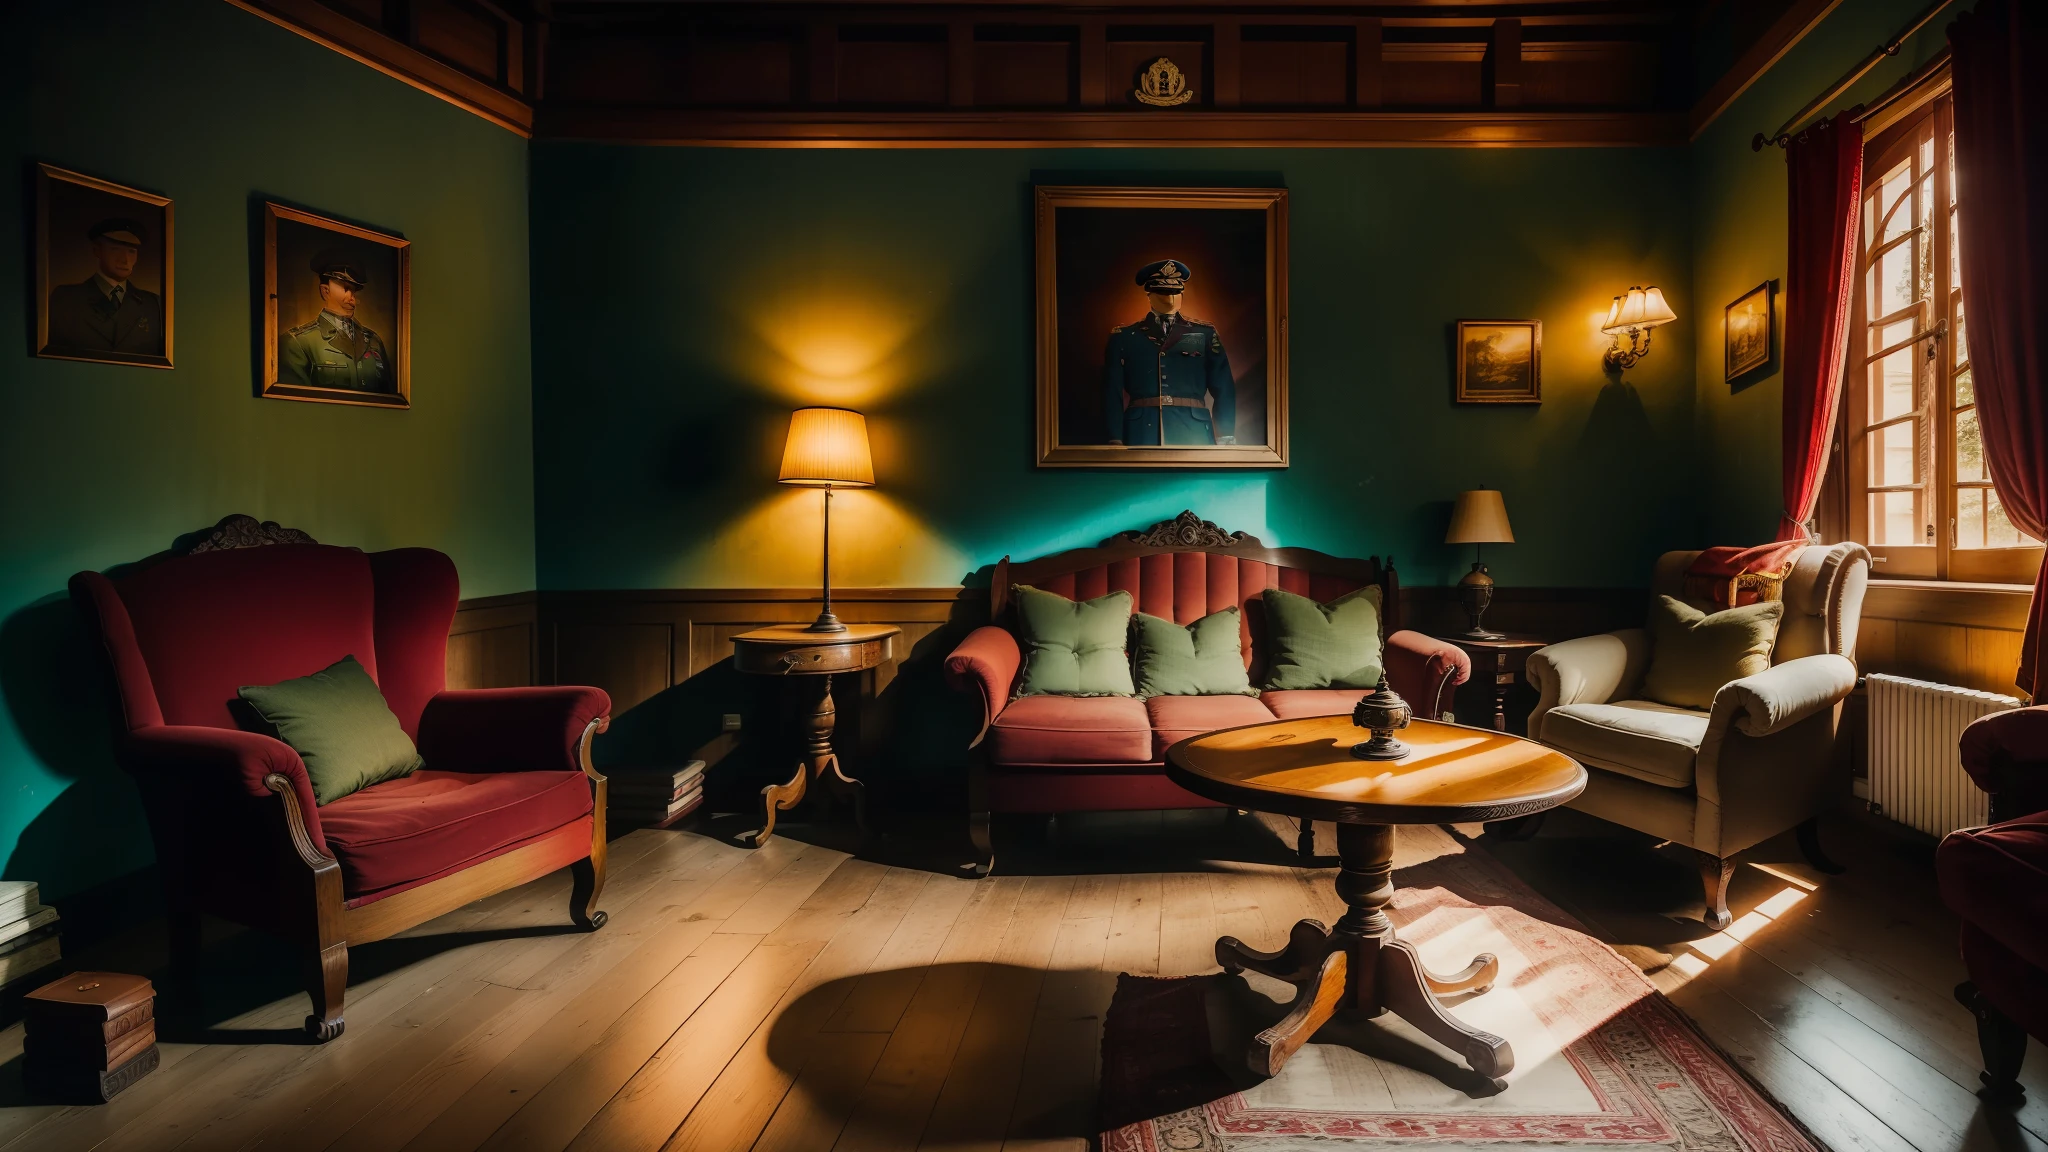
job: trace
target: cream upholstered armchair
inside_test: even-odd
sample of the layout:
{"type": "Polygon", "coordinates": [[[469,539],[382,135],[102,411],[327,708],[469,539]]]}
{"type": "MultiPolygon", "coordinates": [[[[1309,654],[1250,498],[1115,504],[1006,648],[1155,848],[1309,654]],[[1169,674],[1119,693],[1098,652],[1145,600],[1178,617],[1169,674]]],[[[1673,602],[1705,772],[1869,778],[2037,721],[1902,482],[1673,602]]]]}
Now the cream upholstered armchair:
{"type": "MultiPolygon", "coordinates": [[[[1840,704],[1856,685],[1854,653],[1871,556],[1860,544],[1804,547],[1781,587],[1785,610],[1767,671],[1723,685],[1706,712],[1637,699],[1651,656],[1651,638],[1645,629],[1632,629],[1552,644],[1529,657],[1525,673],[1540,695],[1528,725],[1530,735],[1580,760],[1589,770],[1589,784],[1570,807],[1693,848],[1699,854],[1706,891],[1706,923],[1716,929],[1727,927],[1726,889],[1736,853],[1795,826],[1803,849],[1819,868],[1835,870],[1820,851],[1813,820],[1841,783],[1837,774],[1836,737],[1840,704]]],[[[1698,552],[1669,552],[1658,560],[1651,591],[1683,599],[1683,577],[1698,552]]],[[[1691,601],[1697,609],[1714,611],[1709,603],[1691,601]]]]}

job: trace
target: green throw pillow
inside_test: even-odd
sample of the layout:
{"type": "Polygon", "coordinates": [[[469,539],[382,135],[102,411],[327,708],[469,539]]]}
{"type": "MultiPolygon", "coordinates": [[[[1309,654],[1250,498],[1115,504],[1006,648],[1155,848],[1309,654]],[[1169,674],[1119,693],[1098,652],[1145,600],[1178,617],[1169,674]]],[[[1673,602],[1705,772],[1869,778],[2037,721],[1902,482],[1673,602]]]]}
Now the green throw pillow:
{"type": "Polygon", "coordinates": [[[1015,695],[1129,696],[1134,693],[1125,646],[1132,608],[1131,593],[1119,591],[1083,602],[1027,586],[1013,584],[1024,663],[1015,695]]]}
{"type": "Polygon", "coordinates": [[[1166,619],[1138,612],[1133,619],[1132,634],[1138,696],[1256,694],[1250,685],[1243,659],[1239,608],[1233,607],[1205,616],[1184,628],[1166,619]]]}
{"type": "Polygon", "coordinates": [[[351,655],[317,673],[269,686],[244,686],[237,692],[279,739],[293,748],[304,762],[317,804],[323,805],[377,783],[409,775],[424,763],[365,668],[351,655]]]}
{"type": "Polygon", "coordinates": [[[1669,596],[1659,595],[1652,604],[1649,623],[1652,645],[1649,665],[1642,692],[1645,697],[1661,704],[1698,709],[1710,708],[1719,689],[1732,681],[1767,671],[1783,611],[1782,601],[1765,601],[1707,614],[1669,596]]]}
{"type": "Polygon", "coordinates": [[[1262,592],[1269,632],[1271,652],[1263,688],[1269,690],[1378,687],[1382,671],[1382,646],[1380,634],[1380,587],[1368,585],[1323,604],[1297,594],[1271,588],[1262,592]]]}

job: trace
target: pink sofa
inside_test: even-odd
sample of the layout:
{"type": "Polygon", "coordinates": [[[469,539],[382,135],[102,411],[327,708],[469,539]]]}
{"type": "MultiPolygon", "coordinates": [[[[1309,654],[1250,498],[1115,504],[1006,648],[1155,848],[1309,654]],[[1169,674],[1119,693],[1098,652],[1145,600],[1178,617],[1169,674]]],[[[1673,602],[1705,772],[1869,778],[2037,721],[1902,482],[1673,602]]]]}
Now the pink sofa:
{"type": "Polygon", "coordinates": [[[1324,601],[1371,583],[1381,586],[1385,666],[1389,682],[1422,717],[1440,716],[1450,708],[1452,691],[1470,675],[1469,657],[1457,647],[1412,631],[1399,631],[1398,579],[1390,563],[1334,557],[1306,549],[1275,549],[1184,513],[1176,520],[1026,563],[998,562],[991,582],[991,624],[974,630],[945,661],[949,684],[981,700],[984,722],[975,743],[970,780],[971,830],[982,875],[991,867],[990,814],[1197,808],[1217,806],[1169,781],[1163,773],[1164,752],[1176,741],[1218,729],[1296,717],[1348,714],[1365,690],[1268,691],[1256,696],[1069,697],[1040,695],[1011,699],[1022,660],[1008,593],[1012,584],[1022,584],[1082,600],[1122,589],[1133,594],[1134,609],[1185,624],[1233,605],[1241,607],[1246,659],[1254,687],[1263,677],[1264,620],[1259,593],[1273,586],[1324,601]]]}

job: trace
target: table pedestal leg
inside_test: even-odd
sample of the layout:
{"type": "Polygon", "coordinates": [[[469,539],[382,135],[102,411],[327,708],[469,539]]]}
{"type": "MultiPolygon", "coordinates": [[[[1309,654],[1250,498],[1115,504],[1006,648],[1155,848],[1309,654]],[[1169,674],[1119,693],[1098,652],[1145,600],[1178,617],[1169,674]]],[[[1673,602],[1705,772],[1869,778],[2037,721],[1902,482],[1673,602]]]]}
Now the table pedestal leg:
{"type": "Polygon", "coordinates": [[[805,798],[811,781],[815,780],[835,796],[851,797],[857,826],[864,834],[866,830],[864,788],[861,782],[845,775],[831,743],[837,715],[831,692],[831,674],[800,677],[797,682],[808,686],[814,682],[816,697],[802,717],[804,746],[794,774],[787,782],[763,788],[763,826],[752,838],[749,846],[758,847],[773,836],[778,813],[792,809],[805,798]]]}
{"type": "Polygon", "coordinates": [[[1513,1055],[1507,1040],[1460,1023],[1437,1003],[1436,996],[1488,989],[1498,977],[1498,958],[1484,953],[1459,973],[1445,977],[1427,971],[1412,946],[1398,940],[1384,909],[1393,896],[1392,871],[1393,828],[1387,825],[1339,824],[1337,828],[1341,869],[1335,884],[1348,909],[1333,929],[1312,920],[1301,921],[1292,929],[1287,946],[1274,954],[1252,950],[1231,936],[1217,941],[1217,961],[1230,973],[1249,969],[1296,985],[1298,995],[1286,1018],[1257,1035],[1246,1060],[1252,1072],[1262,1076],[1277,1075],[1289,1057],[1338,1011],[1352,1009],[1370,1018],[1390,1010],[1427,1035],[1459,1053],[1475,1071],[1497,1082],[1513,1068],[1513,1055]]]}

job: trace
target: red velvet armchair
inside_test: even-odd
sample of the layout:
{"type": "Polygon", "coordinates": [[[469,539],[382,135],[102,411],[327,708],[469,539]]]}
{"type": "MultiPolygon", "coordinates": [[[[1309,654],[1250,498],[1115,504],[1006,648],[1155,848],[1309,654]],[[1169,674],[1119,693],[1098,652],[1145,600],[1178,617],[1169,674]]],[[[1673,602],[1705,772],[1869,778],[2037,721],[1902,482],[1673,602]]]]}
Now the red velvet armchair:
{"type": "Polygon", "coordinates": [[[192,552],[113,577],[86,571],[71,579],[71,593],[110,664],[119,707],[117,755],[140,789],[165,886],[174,976],[195,975],[202,912],[273,933],[302,950],[312,1010],[305,1027],[322,1042],[342,1033],[348,946],[384,938],[470,902],[568,866],[574,870],[570,918],[585,931],[603,925],[605,780],[590,764],[590,743],[608,724],[609,698],[593,687],[445,691],[445,645],[459,590],[454,565],[440,552],[414,548],[368,553],[309,542],[269,543],[251,520],[232,518],[192,552]],[[228,707],[241,685],[272,683],[312,673],[350,654],[365,666],[424,759],[426,768],[317,806],[303,762],[288,744],[235,726],[228,707]]]}
{"type": "MultiPolygon", "coordinates": [[[[1163,766],[1165,748],[1182,739],[1217,729],[1290,718],[1350,713],[1364,690],[1269,691],[1259,696],[1162,696],[1149,699],[1010,696],[1023,659],[1009,605],[1009,587],[1019,583],[1083,600],[1119,590],[1132,592],[1134,609],[1185,624],[1232,606],[1240,607],[1245,657],[1254,685],[1262,678],[1265,631],[1260,593],[1273,586],[1325,601],[1371,583],[1381,586],[1386,679],[1420,717],[1439,717],[1451,708],[1452,691],[1470,677],[1470,658],[1457,646],[1399,629],[1399,582],[1389,562],[1335,557],[1303,548],[1272,549],[1242,532],[1229,533],[1184,511],[1179,518],[1111,538],[1095,548],[1076,549],[1021,564],[1003,558],[992,575],[991,624],[971,632],[946,659],[946,676],[955,689],[980,700],[983,716],[970,761],[970,832],[978,858],[971,870],[985,876],[993,864],[990,818],[996,812],[1051,814],[1079,811],[1178,809],[1218,806],[1167,780],[1163,766]]],[[[1300,849],[1313,855],[1312,828],[1303,822],[1300,849]]]]}
{"type": "Polygon", "coordinates": [[[1970,980],[1956,988],[1957,998],[1975,1015],[1984,1064],[1982,1095],[1990,1099],[2017,1099],[2022,1093],[2017,1079],[2029,1034],[2048,1043],[2048,707],[2034,707],[1991,714],[1970,724],[1962,735],[1959,750],[1963,767],[1989,796],[1991,825],[1949,833],[1937,850],[1937,870],[1943,901],[1962,918],[1961,951],[1970,980]]]}

